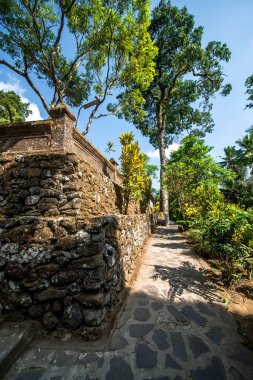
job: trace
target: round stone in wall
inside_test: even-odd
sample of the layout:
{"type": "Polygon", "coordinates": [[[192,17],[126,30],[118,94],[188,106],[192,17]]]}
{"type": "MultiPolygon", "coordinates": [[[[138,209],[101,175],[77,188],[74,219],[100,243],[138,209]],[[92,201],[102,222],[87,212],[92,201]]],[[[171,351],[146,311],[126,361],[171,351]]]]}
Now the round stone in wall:
{"type": "Polygon", "coordinates": [[[51,312],[47,312],[44,316],[43,319],[43,323],[46,328],[50,330],[54,329],[57,325],[59,321],[57,317],[51,312]]]}
{"type": "Polygon", "coordinates": [[[82,311],[79,305],[77,304],[73,304],[69,306],[68,306],[64,309],[63,318],[63,325],[68,328],[74,330],[81,326],[83,320],[82,311]]]}

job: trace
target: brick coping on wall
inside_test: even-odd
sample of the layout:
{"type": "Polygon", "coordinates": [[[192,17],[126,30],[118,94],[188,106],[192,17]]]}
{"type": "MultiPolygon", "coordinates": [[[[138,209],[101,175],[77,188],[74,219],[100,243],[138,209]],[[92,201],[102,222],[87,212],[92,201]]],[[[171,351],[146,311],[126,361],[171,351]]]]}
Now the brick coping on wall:
{"type": "Polygon", "coordinates": [[[77,119],[65,105],[50,112],[52,119],[35,121],[21,122],[17,122],[0,126],[0,154],[5,155],[28,154],[32,154],[36,153],[40,154],[46,152],[48,153],[53,152],[76,153],[79,158],[86,162],[88,162],[101,172],[109,177],[115,183],[122,186],[123,182],[123,177],[121,172],[108,160],[104,157],[102,153],[81,134],[75,127],[74,123],[77,119]]]}

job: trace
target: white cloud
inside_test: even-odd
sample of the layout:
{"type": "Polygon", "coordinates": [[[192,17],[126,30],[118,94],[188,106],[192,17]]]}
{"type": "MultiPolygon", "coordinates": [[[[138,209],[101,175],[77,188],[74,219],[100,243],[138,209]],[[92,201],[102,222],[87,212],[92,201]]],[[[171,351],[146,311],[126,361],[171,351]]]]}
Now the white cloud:
{"type": "MultiPolygon", "coordinates": [[[[41,117],[40,111],[38,107],[35,103],[30,103],[29,108],[32,112],[26,119],[26,121],[30,121],[43,120],[42,115],[41,117]]],[[[28,99],[27,102],[29,102],[28,99]]]]}
{"type": "Polygon", "coordinates": [[[29,101],[29,99],[23,96],[25,89],[21,87],[20,83],[21,82],[11,75],[9,75],[9,78],[10,82],[6,82],[0,81],[0,90],[2,90],[6,92],[9,91],[13,91],[18,94],[21,98],[22,101],[26,103],[30,103],[29,108],[32,112],[28,117],[26,120],[27,121],[41,120],[43,119],[40,113],[40,111],[37,105],[38,104],[32,103],[29,101]]]}
{"type": "Polygon", "coordinates": [[[6,92],[9,91],[13,91],[17,93],[18,95],[22,96],[25,90],[21,87],[20,86],[20,82],[18,80],[14,79],[13,78],[12,83],[8,83],[1,81],[0,82],[0,90],[2,90],[6,92]]]}
{"type": "MultiPolygon", "coordinates": [[[[179,146],[179,144],[175,143],[172,144],[165,150],[166,156],[168,159],[172,151],[178,150],[179,146]]],[[[159,150],[157,149],[158,150],[148,152],[147,155],[152,159],[158,159],[159,157],[159,150]]]]}

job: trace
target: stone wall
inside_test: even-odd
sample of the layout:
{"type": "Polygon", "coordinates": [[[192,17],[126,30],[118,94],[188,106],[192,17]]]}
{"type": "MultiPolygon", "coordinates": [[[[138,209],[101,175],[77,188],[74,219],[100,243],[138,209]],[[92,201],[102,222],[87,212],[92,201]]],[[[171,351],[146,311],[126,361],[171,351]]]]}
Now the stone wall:
{"type": "Polygon", "coordinates": [[[16,215],[25,216],[49,216],[68,215],[89,216],[115,214],[121,214],[121,188],[101,172],[96,171],[89,163],[81,161],[76,154],[66,153],[50,153],[46,154],[9,156],[0,156],[0,216],[5,217],[11,217],[16,215]]]}
{"type": "MultiPolygon", "coordinates": [[[[0,128],[0,310],[9,318],[35,319],[48,330],[72,329],[90,339],[102,334],[113,319],[123,291],[132,279],[141,251],[150,232],[150,223],[145,215],[121,216],[123,176],[114,165],[110,162],[76,130],[73,123],[75,119],[66,107],[52,111],[52,119],[35,122],[20,123],[0,128]]],[[[139,205],[131,204],[132,214],[140,212],[139,205]]]]}
{"type": "MultiPolygon", "coordinates": [[[[150,223],[145,215],[121,216],[123,178],[121,173],[75,129],[73,115],[65,108],[51,112],[53,119],[35,122],[20,123],[10,126],[0,127],[0,310],[9,318],[17,318],[34,319],[47,329],[60,331],[64,329],[74,330],[90,339],[100,336],[115,317],[117,308],[122,298],[122,293],[132,279],[141,251],[150,232],[150,223]]],[[[139,205],[131,204],[132,213],[139,212],[139,205]]]]}
{"type": "Polygon", "coordinates": [[[137,266],[138,259],[150,232],[149,221],[145,215],[127,216],[112,216],[92,218],[88,218],[73,216],[40,217],[33,215],[0,219],[0,308],[8,315],[39,320],[49,330],[65,328],[77,331],[86,338],[92,339],[101,334],[113,319],[115,307],[122,297],[122,292],[130,281],[137,266]]]}

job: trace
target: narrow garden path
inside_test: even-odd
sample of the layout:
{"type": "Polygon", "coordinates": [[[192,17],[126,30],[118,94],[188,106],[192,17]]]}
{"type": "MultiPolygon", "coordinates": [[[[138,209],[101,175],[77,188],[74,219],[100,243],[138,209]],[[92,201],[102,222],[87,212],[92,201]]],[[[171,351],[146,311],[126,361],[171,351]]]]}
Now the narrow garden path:
{"type": "Polygon", "coordinates": [[[253,353],[243,346],[241,336],[237,334],[237,325],[226,310],[218,293],[206,275],[208,268],[207,264],[192,252],[191,246],[182,237],[174,224],[168,227],[159,227],[148,243],[143,258],[138,276],[109,342],[103,350],[87,350],[79,346],[70,348],[67,341],[63,341],[60,347],[56,347],[36,344],[15,363],[5,379],[12,380],[49,380],[89,380],[93,379],[104,380],[166,380],[170,379],[217,380],[229,379],[238,380],[253,380],[253,353]]]}

